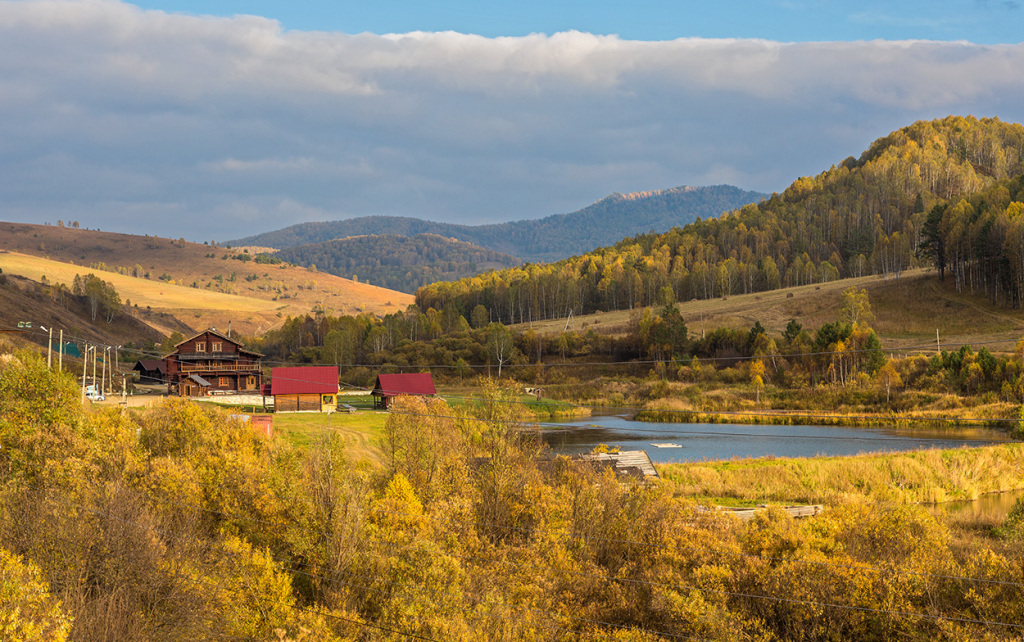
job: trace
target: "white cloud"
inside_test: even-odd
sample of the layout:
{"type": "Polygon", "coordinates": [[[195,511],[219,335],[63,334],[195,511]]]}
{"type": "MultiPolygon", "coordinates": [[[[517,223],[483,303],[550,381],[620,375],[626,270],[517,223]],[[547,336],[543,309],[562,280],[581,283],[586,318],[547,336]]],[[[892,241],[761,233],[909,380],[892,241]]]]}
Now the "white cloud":
{"type": "Polygon", "coordinates": [[[493,39],[448,32],[377,35],[284,31],[277,22],[256,17],[208,18],[147,11],[113,0],[65,1],[0,2],[0,198],[19,218],[47,220],[76,209],[101,217],[103,203],[120,210],[109,215],[126,229],[180,236],[201,223],[200,239],[270,229],[301,220],[368,214],[395,214],[465,221],[525,218],[575,209],[612,192],[726,180],[750,189],[779,190],[798,175],[814,173],[847,156],[858,155],[871,140],[918,119],[966,112],[1020,121],[1024,105],[1024,45],[979,46],[966,43],[923,42],[781,43],[768,41],[684,39],[664,42],[640,42],[576,32],[493,39]],[[149,203],[176,203],[175,217],[164,217],[149,203]],[[155,212],[151,218],[130,223],[139,210],[155,212]]]}

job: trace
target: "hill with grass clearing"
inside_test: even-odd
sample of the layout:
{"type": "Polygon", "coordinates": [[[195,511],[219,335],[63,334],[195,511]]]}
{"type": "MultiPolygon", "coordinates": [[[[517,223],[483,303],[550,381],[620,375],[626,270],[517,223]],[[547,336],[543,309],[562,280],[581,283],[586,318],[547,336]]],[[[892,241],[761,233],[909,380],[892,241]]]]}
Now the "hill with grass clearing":
{"type": "Polygon", "coordinates": [[[0,223],[0,246],[7,251],[0,255],[0,268],[6,273],[23,275],[34,280],[61,283],[70,288],[75,275],[93,273],[114,285],[122,300],[141,310],[171,315],[190,329],[226,328],[230,321],[236,331],[254,335],[281,324],[285,318],[318,309],[344,314],[368,313],[381,314],[405,309],[413,300],[410,295],[288,264],[247,249],[232,249],[163,238],[112,233],[60,226],[0,223]]]}

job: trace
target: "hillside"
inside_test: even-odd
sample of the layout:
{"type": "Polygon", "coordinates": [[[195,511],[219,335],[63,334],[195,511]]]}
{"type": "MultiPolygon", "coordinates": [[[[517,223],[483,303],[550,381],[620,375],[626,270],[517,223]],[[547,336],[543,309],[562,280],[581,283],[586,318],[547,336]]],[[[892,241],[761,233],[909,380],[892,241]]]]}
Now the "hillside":
{"type": "MultiPolygon", "coordinates": [[[[21,274],[35,280],[47,279],[70,287],[76,273],[83,276],[91,272],[114,285],[122,298],[142,310],[158,314],[167,313],[191,329],[226,327],[230,320],[235,330],[251,335],[279,325],[286,317],[304,314],[317,307],[338,313],[352,314],[362,312],[381,314],[405,309],[413,300],[409,295],[283,263],[261,263],[245,250],[226,249],[171,239],[120,234],[58,226],[0,223],[0,247],[8,252],[0,254],[0,267],[6,274],[21,274]]],[[[165,324],[159,329],[166,331],[175,324],[165,324]]]]}
{"type": "Polygon", "coordinates": [[[256,245],[283,248],[363,235],[395,234],[409,236],[428,233],[457,239],[499,252],[533,261],[558,260],[616,242],[625,237],[651,231],[662,231],[702,218],[713,217],[746,204],[759,201],[766,195],[726,185],[704,187],[682,187],[631,194],[613,194],[579,211],[542,218],[495,224],[471,226],[432,222],[413,218],[382,216],[363,217],[340,221],[297,224],[280,230],[232,241],[232,245],[256,245]]]}
{"type": "Polygon", "coordinates": [[[412,237],[389,234],[359,236],[287,248],[275,253],[276,257],[294,264],[307,267],[314,266],[320,271],[411,294],[420,286],[439,281],[454,280],[474,275],[487,270],[508,267],[521,263],[515,257],[482,248],[466,242],[431,234],[418,234],[412,237]]]}
{"type": "Polygon", "coordinates": [[[673,301],[714,298],[875,274],[895,276],[923,262],[930,264],[922,246],[930,213],[955,200],[992,191],[967,210],[966,206],[955,216],[935,217],[933,237],[942,237],[957,252],[960,288],[981,288],[995,277],[1009,224],[1024,196],[1024,126],[989,119],[953,117],[913,124],[876,141],[858,160],[852,157],[814,177],[799,178],[783,193],[717,217],[659,234],[646,234],[548,266],[524,266],[448,284],[436,284],[419,289],[416,300],[422,309],[450,306],[466,316],[481,301],[491,317],[510,323],[637,307],[673,301]],[[966,236],[973,238],[975,250],[985,246],[984,254],[967,256],[966,236]]]}
{"type": "Polygon", "coordinates": [[[60,335],[58,330],[63,329],[65,341],[80,343],[86,341],[99,344],[114,345],[159,343],[163,334],[175,331],[186,331],[187,327],[168,315],[150,311],[135,311],[116,315],[108,324],[104,318],[92,323],[87,304],[84,298],[56,292],[38,281],[10,274],[5,267],[0,277],[0,329],[5,337],[15,343],[26,342],[45,349],[49,335],[44,329],[54,328],[54,351],[60,335]],[[19,328],[19,324],[31,324],[32,328],[19,328]]]}
{"type": "MultiPolygon", "coordinates": [[[[1024,319],[998,306],[956,291],[953,281],[939,282],[932,269],[914,269],[906,272],[898,279],[875,276],[859,277],[815,285],[796,286],[770,291],[686,302],[677,305],[691,336],[698,337],[717,328],[746,330],[759,323],[772,335],[782,334],[790,320],[794,319],[806,328],[818,328],[840,317],[841,292],[850,287],[862,288],[868,292],[874,319],[870,325],[878,334],[885,348],[903,350],[911,354],[934,352],[937,330],[942,349],[957,349],[961,345],[985,345],[994,352],[1013,352],[1015,345],[1024,334],[1024,319]]],[[[624,310],[575,316],[570,320],[563,318],[511,326],[522,331],[531,330],[545,336],[559,335],[565,328],[582,332],[593,330],[602,335],[623,336],[629,331],[629,323],[634,311],[624,310]]]]}

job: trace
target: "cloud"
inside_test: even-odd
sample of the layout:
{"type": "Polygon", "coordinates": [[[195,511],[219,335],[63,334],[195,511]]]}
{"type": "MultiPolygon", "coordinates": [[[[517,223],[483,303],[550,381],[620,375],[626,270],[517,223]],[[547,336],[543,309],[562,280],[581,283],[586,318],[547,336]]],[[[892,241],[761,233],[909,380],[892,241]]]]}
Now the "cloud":
{"type": "Polygon", "coordinates": [[[0,215],[32,220],[97,217],[84,225],[191,238],[230,238],[306,220],[385,213],[466,222],[518,219],[574,210],[611,193],[727,180],[748,189],[773,190],[863,150],[873,139],[920,118],[967,112],[1020,122],[1024,108],[1024,46],[914,41],[783,43],[762,40],[700,39],[642,42],[572,31],[513,38],[488,38],[449,32],[375,35],[283,30],[275,21],[245,15],[229,19],[165,14],[110,0],[56,1],[0,2],[0,204],[0,215]]]}

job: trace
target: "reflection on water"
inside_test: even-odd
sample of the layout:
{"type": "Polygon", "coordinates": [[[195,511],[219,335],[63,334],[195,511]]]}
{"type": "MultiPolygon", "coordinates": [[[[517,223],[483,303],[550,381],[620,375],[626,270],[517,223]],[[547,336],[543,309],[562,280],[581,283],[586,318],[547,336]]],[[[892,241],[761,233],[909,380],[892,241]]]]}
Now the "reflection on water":
{"type": "Polygon", "coordinates": [[[1024,490],[1019,490],[999,493],[985,494],[974,500],[960,500],[928,505],[930,510],[934,513],[942,513],[957,518],[962,521],[985,522],[999,523],[1003,521],[1019,499],[1024,498],[1024,490]]]}
{"type": "Polygon", "coordinates": [[[653,461],[662,463],[766,457],[806,457],[820,455],[838,456],[864,453],[908,451],[929,448],[950,448],[987,445],[1009,441],[1004,433],[986,429],[966,429],[903,431],[890,429],[813,426],[747,425],[690,423],[665,423],[635,422],[619,416],[598,416],[559,423],[562,427],[544,431],[544,440],[554,451],[569,454],[587,452],[601,444],[628,450],[645,450],[653,461]]]}

